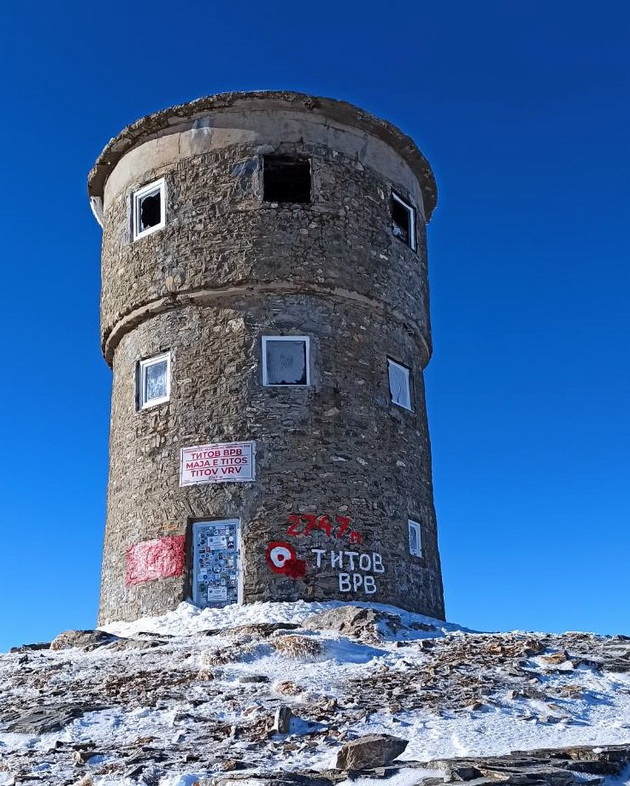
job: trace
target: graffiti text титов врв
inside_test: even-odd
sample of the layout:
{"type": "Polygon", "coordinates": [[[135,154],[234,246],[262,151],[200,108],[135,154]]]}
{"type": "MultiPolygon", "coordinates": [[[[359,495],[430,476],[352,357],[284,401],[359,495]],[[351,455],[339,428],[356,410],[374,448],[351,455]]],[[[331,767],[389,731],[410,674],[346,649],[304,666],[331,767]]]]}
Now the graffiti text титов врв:
{"type": "Polygon", "coordinates": [[[381,574],[385,572],[381,555],[377,553],[362,553],[351,551],[339,551],[314,548],[310,551],[316,555],[316,566],[319,570],[324,564],[328,563],[332,569],[338,570],[339,592],[363,592],[367,594],[373,594],[377,592],[377,587],[374,573],[381,574]]]}
{"type": "MultiPolygon", "coordinates": [[[[377,592],[376,574],[381,574],[385,572],[382,556],[376,552],[362,552],[339,549],[311,548],[311,552],[314,556],[309,569],[307,561],[298,557],[296,550],[291,543],[283,541],[274,541],[268,544],[266,555],[267,564],[272,571],[286,576],[292,579],[303,579],[308,572],[322,571],[328,568],[337,573],[339,592],[373,594],[377,592]]],[[[305,514],[290,514],[288,528],[285,533],[293,538],[308,537],[314,532],[321,531],[325,536],[338,540],[346,537],[351,544],[362,544],[361,533],[351,528],[351,519],[346,516],[337,515],[332,518],[327,515],[305,514]]]]}

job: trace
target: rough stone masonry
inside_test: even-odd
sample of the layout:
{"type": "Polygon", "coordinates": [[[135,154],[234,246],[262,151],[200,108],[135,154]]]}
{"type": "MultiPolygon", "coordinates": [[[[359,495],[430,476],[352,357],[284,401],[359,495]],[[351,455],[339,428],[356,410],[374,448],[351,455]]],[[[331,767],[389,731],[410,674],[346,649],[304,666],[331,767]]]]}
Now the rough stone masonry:
{"type": "Polygon", "coordinates": [[[88,178],[92,207],[103,228],[101,320],[103,353],[113,372],[107,519],[102,572],[100,623],[165,612],[187,598],[202,606],[262,600],[366,600],[393,604],[438,618],[444,615],[423,379],[431,351],[425,229],[437,197],[430,167],[411,139],[390,124],[344,102],[287,92],[224,93],[150,115],[131,125],[107,145],[88,178]],[[270,379],[270,369],[286,367],[288,349],[306,364],[302,379],[270,379]],[[301,194],[291,193],[297,172],[304,181],[301,194]]]}

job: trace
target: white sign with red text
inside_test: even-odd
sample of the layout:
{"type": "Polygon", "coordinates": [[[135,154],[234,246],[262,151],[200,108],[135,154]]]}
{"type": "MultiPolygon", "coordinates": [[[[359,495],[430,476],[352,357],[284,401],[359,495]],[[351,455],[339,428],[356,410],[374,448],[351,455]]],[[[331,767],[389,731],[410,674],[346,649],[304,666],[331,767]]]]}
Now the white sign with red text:
{"type": "Polygon", "coordinates": [[[219,443],[185,448],[181,449],[180,470],[180,486],[199,484],[231,482],[247,482],[255,480],[255,442],[237,442],[235,443],[219,443]]]}

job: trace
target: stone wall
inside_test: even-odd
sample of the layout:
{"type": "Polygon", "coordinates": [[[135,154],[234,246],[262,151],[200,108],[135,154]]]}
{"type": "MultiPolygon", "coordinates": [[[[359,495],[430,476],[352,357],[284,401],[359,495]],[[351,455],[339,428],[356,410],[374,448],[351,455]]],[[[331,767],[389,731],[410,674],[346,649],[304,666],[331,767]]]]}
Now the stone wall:
{"type": "Polygon", "coordinates": [[[416,253],[391,234],[390,194],[393,187],[417,205],[422,204],[410,183],[390,183],[358,162],[321,146],[276,144],[273,152],[309,156],[313,170],[313,203],[289,206],[263,202],[259,145],[253,148],[240,145],[192,157],[163,167],[130,174],[127,186],[108,202],[104,226],[101,309],[103,340],[109,358],[121,334],[149,311],[159,311],[175,305],[175,299],[208,290],[219,300],[232,287],[257,284],[273,291],[337,291],[351,299],[364,299],[368,306],[387,311],[429,343],[427,275],[422,212],[418,216],[419,249],[416,253]],[[164,176],[167,190],[167,224],[163,230],[131,243],[130,213],[131,191],[164,176]]]}
{"type": "MultiPolygon", "coordinates": [[[[243,600],[343,599],[380,601],[444,617],[422,373],[430,354],[427,275],[421,189],[418,180],[397,152],[389,149],[390,163],[380,151],[383,172],[401,174],[395,183],[347,152],[356,141],[327,145],[319,128],[316,143],[304,135],[299,143],[283,141],[290,125],[266,120],[267,137],[226,145],[224,133],[217,142],[205,134],[204,151],[187,156],[143,155],[134,150],[134,167],[123,158],[113,172],[104,215],[102,315],[103,348],[114,370],[107,525],[102,573],[101,622],[161,612],[173,607],[190,592],[190,561],[183,575],[130,585],[125,579],[127,550],[135,543],[188,534],[191,522],[201,519],[240,518],[242,527],[243,600]],[[247,440],[256,441],[257,475],[252,482],[179,487],[179,452],[185,446],[247,440]],[[262,335],[309,335],[311,343],[311,385],[306,388],[261,386],[261,339],[262,335]],[[310,157],[313,171],[313,203],[301,205],[278,205],[262,202],[261,154],[272,152],[310,157]],[[131,243],[129,209],[132,190],[163,176],[167,187],[166,227],[131,243]],[[138,360],[171,351],[171,401],[145,410],[136,410],[136,368],[138,360]],[[309,534],[287,534],[290,514],[348,516],[361,537],[360,545],[317,529],[309,534]],[[392,187],[418,205],[418,252],[413,251],[391,233],[390,196],[392,187]],[[289,540],[308,567],[303,578],[272,573],[264,559],[268,543],[289,540]],[[390,402],[387,373],[388,356],[413,369],[413,412],[390,402]],[[376,592],[340,592],[340,559],[345,572],[373,576],[376,592]],[[423,523],[423,557],[409,555],[407,518],[423,523]]],[[[146,143],[159,148],[159,137],[146,143]]]]}

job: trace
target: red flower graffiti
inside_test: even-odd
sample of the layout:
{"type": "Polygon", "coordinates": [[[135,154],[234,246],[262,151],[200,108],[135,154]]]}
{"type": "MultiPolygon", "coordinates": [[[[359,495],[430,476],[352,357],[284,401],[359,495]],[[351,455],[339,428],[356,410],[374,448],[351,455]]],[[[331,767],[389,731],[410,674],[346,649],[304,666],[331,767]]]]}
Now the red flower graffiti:
{"type": "Polygon", "coordinates": [[[274,541],[269,543],[266,551],[266,561],[271,570],[276,573],[285,575],[293,579],[303,578],[306,573],[306,561],[298,559],[295,550],[291,544],[280,541],[274,541]]]}

